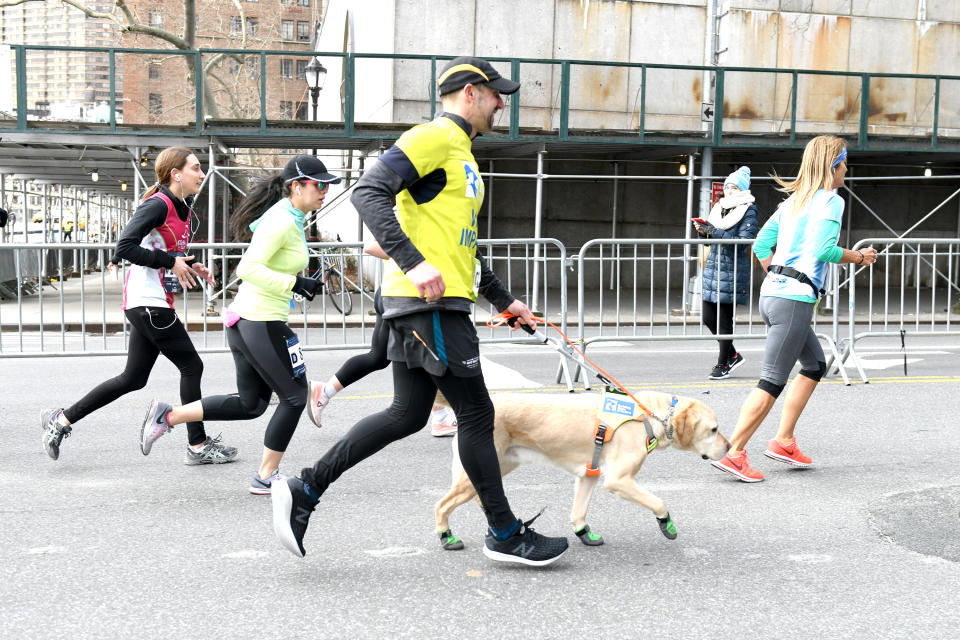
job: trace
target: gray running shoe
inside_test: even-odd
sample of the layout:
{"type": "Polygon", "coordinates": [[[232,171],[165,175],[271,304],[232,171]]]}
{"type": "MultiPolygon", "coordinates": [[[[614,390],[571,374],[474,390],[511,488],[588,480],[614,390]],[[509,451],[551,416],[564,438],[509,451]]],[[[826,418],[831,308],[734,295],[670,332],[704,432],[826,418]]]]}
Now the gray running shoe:
{"type": "Polygon", "coordinates": [[[279,469],[276,469],[268,478],[264,479],[260,477],[259,472],[255,473],[248,489],[251,494],[256,495],[271,495],[271,490],[272,484],[280,478],[279,469]]]}
{"type": "Polygon", "coordinates": [[[216,438],[207,437],[203,448],[198,452],[188,446],[187,454],[183,464],[190,465],[221,464],[235,461],[238,456],[238,449],[226,446],[221,443],[221,436],[219,433],[216,438]]]}
{"type": "Polygon", "coordinates": [[[161,402],[157,400],[153,400],[144,418],[141,430],[140,439],[141,442],[140,447],[144,456],[149,455],[154,442],[174,427],[166,421],[166,414],[172,409],[171,405],[161,402]]]}
{"type": "Polygon", "coordinates": [[[72,429],[70,426],[64,426],[59,424],[57,419],[62,409],[57,408],[41,411],[42,444],[44,449],[50,458],[56,461],[59,457],[59,449],[62,439],[71,435],[72,429]]]}

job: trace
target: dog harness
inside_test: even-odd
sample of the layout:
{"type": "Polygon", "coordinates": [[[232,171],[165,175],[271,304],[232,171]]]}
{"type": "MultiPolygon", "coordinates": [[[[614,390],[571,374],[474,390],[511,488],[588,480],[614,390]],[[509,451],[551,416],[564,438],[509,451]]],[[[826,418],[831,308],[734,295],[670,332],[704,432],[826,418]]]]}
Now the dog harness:
{"type": "Polygon", "coordinates": [[[655,434],[648,418],[653,418],[663,426],[665,438],[670,442],[673,438],[673,429],[672,420],[678,400],[676,396],[672,396],[666,418],[662,419],[652,413],[648,415],[624,392],[608,384],[602,394],[594,436],[595,447],[592,460],[586,467],[586,476],[597,476],[601,474],[599,463],[603,445],[611,440],[616,430],[628,421],[635,420],[642,421],[647,435],[646,444],[647,452],[651,453],[657,446],[659,441],[655,434]]]}

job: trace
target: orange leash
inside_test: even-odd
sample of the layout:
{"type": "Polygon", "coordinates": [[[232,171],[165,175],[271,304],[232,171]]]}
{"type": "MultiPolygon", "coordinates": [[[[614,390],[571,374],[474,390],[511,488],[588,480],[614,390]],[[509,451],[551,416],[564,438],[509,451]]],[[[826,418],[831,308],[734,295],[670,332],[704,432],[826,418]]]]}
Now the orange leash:
{"type": "MultiPolygon", "coordinates": [[[[532,316],[536,322],[548,325],[558,332],[570,347],[579,354],[581,358],[595,369],[602,381],[606,383],[611,383],[633,400],[640,408],[650,416],[654,416],[653,412],[643,404],[619,382],[612,376],[587,357],[556,325],[544,318],[532,316]]],[[[485,325],[490,328],[495,328],[506,324],[512,327],[518,324],[518,316],[508,312],[502,312],[491,318],[485,325]]],[[[533,336],[536,330],[523,323],[519,323],[519,327],[533,336]]]]}

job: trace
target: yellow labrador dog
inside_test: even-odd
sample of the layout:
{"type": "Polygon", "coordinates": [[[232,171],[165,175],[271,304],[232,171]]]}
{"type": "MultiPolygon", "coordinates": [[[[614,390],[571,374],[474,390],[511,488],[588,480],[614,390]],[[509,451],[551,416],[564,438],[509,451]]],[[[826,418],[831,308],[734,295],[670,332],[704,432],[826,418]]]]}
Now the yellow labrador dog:
{"type": "MultiPolygon", "coordinates": [[[[593,491],[602,476],[605,490],[650,510],[656,516],[663,534],[672,540],[677,535],[665,503],[639,486],[634,479],[647,457],[647,432],[642,421],[630,420],[618,428],[610,441],[603,444],[599,465],[602,475],[587,475],[586,469],[595,451],[595,430],[601,394],[500,394],[491,396],[496,410],[494,439],[503,476],[525,462],[547,461],[576,476],[574,502],[570,518],[576,534],[584,544],[592,546],[603,544],[603,539],[591,531],[586,521],[586,514],[593,491]]],[[[671,413],[672,395],[647,391],[635,395],[658,419],[649,420],[658,441],[655,451],[669,447],[692,451],[706,459],[718,460],[726,454],[731,444],[718,430],[718,421],[714,412],[700,400],[678,397],[671,413]],[[672,438],[665,434],[672,430],[672,438]]],[[[445,549],[462,549],[464,544],[451,533],[448,519],[453,510],[476,496],[474,488],[461,466],[455,442],[453,448],[452,485],[449,491],[436,505],[436,530],[445,549]]]]}

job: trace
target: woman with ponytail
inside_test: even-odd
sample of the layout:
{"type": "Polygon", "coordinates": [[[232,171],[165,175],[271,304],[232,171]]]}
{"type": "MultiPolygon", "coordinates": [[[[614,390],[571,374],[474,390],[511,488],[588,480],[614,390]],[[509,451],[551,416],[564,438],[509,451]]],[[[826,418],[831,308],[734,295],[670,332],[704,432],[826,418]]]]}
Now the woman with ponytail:
{"type": "Polygon", "coordinates": [[[811,458],[798,449],[794,432],[798,419],[827,368],[822,348],[811,324],[815,307],[821,295],[829,263],[873,264],[877,257],[876,249],[850,250],[837,246],[845,202],[835,192],[843,183],[847,168],[847,152],[844,141],[836,136],[816,136],[806,145],[797,178],[790,182],[774,177],[788,197],[759,231],[752,250],[767,274],[761,286],[759,308],[768,331],[759,381],[742,406],[727,455],[711,464],[745,482],[757,482],[764,479],[764,474],[752,468],[746,455],[745,446],[767,415],[786,385],[790,372],[799,360],[801,367],[787,393],[778,432],[764,452],[767,457],[797,467],[810,467],[811,458]]]}
{"type": "Polygon", "coordinates": [[[298,275],[308,264],[308,255],[304,230],[306,213],[321,207],[330,184],[340,183],[340,178],[328,173],[323,163],[313,156],[297,156],[288,162],[280,175],[258,182],[231,216],[231,227],[237,240],[250,242],[235,272],[242,280],[237,296],[224,314],[225,333],[236,365],[237,393],[206,398],[178,407],[155,401],[147,413],[142,430],[142,442],[147,452],[155,441],[174,425],[193,420],[250,420],[266,412],[271,393],[277,393],[279,404],[266,429],[263,454],[259,470],[254,475],[248,491],[256,495],[269,495],[273,479],[279,475],[279,465],[307,402],[306,369],[297,337],[287,323],[293,293],[312,299],[321,283],[298,275]]]}
{"type": "MultiPolygon", "coordinates": [[[[113,261],[127,260],[130,264],[124,281],[123,309],[130,326],[126,367],[121,374],[102,383],[68,409],[49,409],[41,413],[42,440],[45,451],[54,460],[58,459],[62,440],[72,433],[72,424],[129,392],[143,388],[159,355],[164,355],[180,370],[180,393],[183,403],[200,399],[203,364],[174,308],[174,293],[197,286],[197,277],[214,285],[211,271],[186,253],[193,220],[192,203],[205,178],[199,161],[191,150],[181,147],[169,147],[159,154],[154,165],[158,182],[145,193],[131,220],[118,240],[113,261]]],[[[236,460],[237,450],[207,436],[200,420],[188,422],[188,445],[185,462],[189,465],[224,463],[236,460]]]]}

